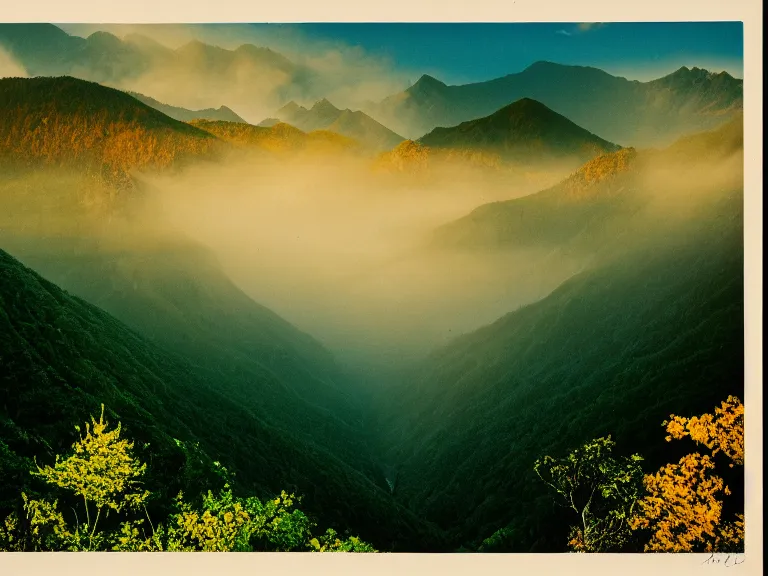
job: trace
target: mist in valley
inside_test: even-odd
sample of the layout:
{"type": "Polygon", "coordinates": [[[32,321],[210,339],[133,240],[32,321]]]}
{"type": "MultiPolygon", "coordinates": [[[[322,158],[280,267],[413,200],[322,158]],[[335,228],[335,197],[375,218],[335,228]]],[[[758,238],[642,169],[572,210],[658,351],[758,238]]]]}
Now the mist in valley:
{"type": "MultiPolygon", "coordinates": [[[[124,199],[107,188],[54,168],[14,179],[8,175],[2,184],[3,236],[22,250],[95,250],[104,257],[146,253],[160,259],[169,246],[197,245],[209,251],[229,278],[253,299],[320,341],[360,380],[385,380],[453,338],[492,322],[507,313],[546,296],[561,283],[590,265],[596,255],[547,245],[478,250],[437,249],[428,242],[435,228],[470,214],[477,206],[526,196],[555,184],[572,173],[572,165],[549,166],[546,172],[486,170],[454,163],[434,164],[427,173],[376,171],[370,157],[352,154],[293,154],[281,156],[242,152],[218,162],[199,163],[169,174],[137,174],[141,187],[124,199]]],[[[594,251],[619,257],[627,245],[664,242],[658,228],[673,229],[706,216],[723,190],[739,189],[741,151],[724,152],[713,158],[678,157],[665,151],[643,153],[641,165],[632,179],[632,194],[646,198],[631,218],[625,212],[603,223],[605,238],[594,251]]],[[[700,156],[713,146],[695,150],[700,156]]]]}
{"type": "Polygon", "coordinates": [[[147,202],[145,214],[162,218],[152,226],[166,226],[212,249],[228,275],[249,295],[324,343],[341,362],[361,373],[391,368],[418,359],[435,347],[542,296],[582,267],[583,262],[541,249],[514,250],[484,254],[438,251],[427,247],[427,238],[437,226],[462,216],[479,205],[529,194],[548,179],[553,182],[568,173],[563,169],[535,179],[490,177],[453,165],[416,178],[408,174],[382,174],[372,171],[368,159],[336,157],[274,161],[249,157],[214,167],[198,166],[181,175],[150,180],[155,192],[147,202]]]}

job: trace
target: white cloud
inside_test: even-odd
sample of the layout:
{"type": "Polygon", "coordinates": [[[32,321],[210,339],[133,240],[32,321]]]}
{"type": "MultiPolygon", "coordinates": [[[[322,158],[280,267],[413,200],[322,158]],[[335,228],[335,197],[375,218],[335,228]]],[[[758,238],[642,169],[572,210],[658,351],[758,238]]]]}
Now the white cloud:
{"type": "MultiPolygon", "coordinates": [[[[307,89],[287,97],[307,106],[325,96],[337,107],[358,109],[368,100],[376,101],[401,90],[407,83],[407,73],[398,69],[391,60],[339,41],[310,38],[296,27],[287,25],[256,26],[245,24],[177,25],[173,24],[67,24],[60,27],[71,34],[86,37],[99,30],[106,31],[122,38],[130,34],[139,34],[150,38],[170,48],[175,49],[194,40],[231,50],[245,44],[267,47],[281,54],[296,64],[310,68],[319,73],[307,89]]],[[[291,80],[280,74],[261,71],[256,75],[247,70],[231,85],[216,84],[207,89],[204,83],[196,87],[197,80],[182,70],[171,71],[158,68],[149,70],[144,77],[116,87],[137,91],[169,104],[199,108],[227,105],[250,121],[257,122],[270,115],[285,102],[274,97],[275,91],[284,92],[291,80]],[[258,90],[254,90],[253,78],[258,78],[258,90]]]]}

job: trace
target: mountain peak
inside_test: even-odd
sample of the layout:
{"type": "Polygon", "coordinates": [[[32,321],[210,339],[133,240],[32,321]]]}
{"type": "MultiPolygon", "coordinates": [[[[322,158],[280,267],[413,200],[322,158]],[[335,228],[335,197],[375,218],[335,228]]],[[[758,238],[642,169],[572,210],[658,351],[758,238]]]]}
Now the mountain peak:
{"type": "Polygon", "coordinates": [[[97,31],[86,38],[89,43],[104,47],[108,46],[113,47],[122,45],[122,40],[113,34],[103,31],[97,31]]]}
{"type": "Polygon", "coordinates": [[[526,67],[524,71],[543,69],[552,68],[560,68],[564,67],[564,65],[556,63],[550,61],[540,60],[541,61],[536,61],[531,64],[527,67],[526,67]]]}
{"type": "Polygon", "coordinates": [[[602,77],[614,77],[603,70],[592,66],[571,64],[564,64],[543,60],[532,63],[519,74],[558,74],[575,73],[585,75],[585,74],[594,79],[602,77]]]}
{"type": "Polygon", "coordinates": [[[668,77],[696,77],[709,75],[710,73],[708,70],[696,67],[695,66],[690,68],[686,66],[682,66],[674,72],[668,75],[668,77]]]}
{"type": "Polygon", "coordinates": [[[513,102],[506,107],[509,108],[513,108],[534,107],[543,109],[547,109],[549,108],[539,101],[529,97],[523,97],[513,102]]]}
{"type": "Polygon", "coordinates": [[[282,122],[279,119],[275,118],[266,118],[257,124],[257,126],[262,127],[270,128],[282,122]]]}
{"type": "Polygon", "coordinates": [[[0,35],[9,38],[22,38],[38,40],[45,38],[56,38],[54,39],[70,38],[70,35],[60,28],[52,24],[46,23],[0,23],[0,35]]]}
{"type": "Polygon", "coordinates": [[[176,51],[181,54],[197,54],[201,52],[205,52],[213,50],[219,48],[207,44],[197,39],[194,39],[179,47],[176,51]]]}
{"type": "Polygon", "coordinates": [[[156,47],[165,48],[165,46],[148,36],[136,33],[130,33],[123,37],[123,41],[129,43],[139,46],[156,47]]]}
{"type": "Polygon", "coordinates": [[[409,90],[418,89],[427,89],[444,88],[448,86],[446,84],[427,74],[423,74],[419,79],[409,90]]]}
{"type": "Polygon", "coordinates": [[[277,115],[284,114],[292,114],[304,108],[295,102],[296,101],[291,100],[277,111],[277,115]]]}
{"type": "Polygon", "coordinates": [[[323,98],[315,103],[310,110],[317,111],[329,111],[340,112],[341,110],[334,106],[327,98],[323,98]]]}
{"type": "Polygon", "coordinates": [[[666,85],[671,84],[682,83],[686,84],[694,81],[694,83],[709,79],[720,79],[729,82],[736,79],[726,72],[716,73],[703,68],[682,66],[675,71],[667,75],[651,82],[660,83],[666,85]]]}
{"type": "Polygon", "coordinates": [[[583,162],[603,153],[615,151],[619,146],[602,139],[582,128],[537,100],[525,96],[507,105],[488,116],[465,122],[449,128],[436,128],[421,138],[419,142],[428,147],[500,152],[506,157],[529,160],[533,156],[548,155],[552,158],[565,156],[578,158],[583,162]]]}
{"type": "Polygon", "coordinates": [[[268,48],[264,47],[260,47],[250,43],[246,43],[238,46],[235,50],[237,52],[250,52],[269,53],[273,52],[268,48]]]}
{"type": "Polygon", "coordinates": [[[549,115],[557,115],[557,113],[541,102],[529,97],[524,97],[515,101],[500,109],[491,116],[525,116],[529,121],[538,118],[549,115]]]}
{"type": "Polygon", "coordinates": [[[239,46],[234,50],[234,53],[254,57],[279,57],[278,53],[266,47],[257,46],[253,44],[247,43],[239,46]]]}

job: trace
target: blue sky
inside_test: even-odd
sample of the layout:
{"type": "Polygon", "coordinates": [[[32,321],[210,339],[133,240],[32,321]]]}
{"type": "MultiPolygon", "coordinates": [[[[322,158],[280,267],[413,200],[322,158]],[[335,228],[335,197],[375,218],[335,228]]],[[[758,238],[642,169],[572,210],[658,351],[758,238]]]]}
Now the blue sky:
{"type": "Polygon", "coordinates": [[[685,65],[725,71],[742,78],[743,54],[743,28],[741,22],[712,22],[686,23],[653,23],[565,24],[550,23],[478,24],[391,24],[323,23],[279,26],[297,29],[302,35],[311,39],[340,42],[363,48],[366,52],[390,58],[402,69],[430,73],[447,82],[476,81],[500,76],[521,70],[534,61],[545,60],[568,64],[592,65],[629,78],[642,80],[655,78],[685,65]]]}
{"type": "Polygon", "coordinates": [[[71,33],[85,36],[99,29],[108,29],[121,36],[130,31],[160,36],[169,45],[177,46],[194,38],[231,48],[246,42],[270,47],[293,58],[298,54],[318,54],[339,49],[348,56],[352,52],[358,63],[356,74],[365,68],[375,75],[373,64],[386,63],[381,69],[391,76],[397,75],[403,88],[426,72],[450,84],[487,80],[519,71],[538,60],[547,60],[559,63],[596,66],[610,73],[638,80],[649,80],[670,73],[684,65],[690,67],[696,66],[717,72],[724,70],[739,78],[743,78],[743,27],[741,22],[679,22],[675,23],[617,23],[595,24],[557,23],[412,23],[213,24],[193,25],[139,25],[65,24],[60,26],[71,33]]]}

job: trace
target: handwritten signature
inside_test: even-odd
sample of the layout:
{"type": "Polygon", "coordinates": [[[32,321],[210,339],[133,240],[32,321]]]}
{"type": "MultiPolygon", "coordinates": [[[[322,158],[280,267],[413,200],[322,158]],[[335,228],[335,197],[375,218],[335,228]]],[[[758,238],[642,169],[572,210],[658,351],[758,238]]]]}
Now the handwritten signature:
{"type": "Polygon", "coordinates": [[[711,553],[710,556],[701,564],[708,565],[718,565],[726,567],[733,567],[744,563],[744,559],[742,555],[722,554],[715,555],[715,553],[711,553]]]}

